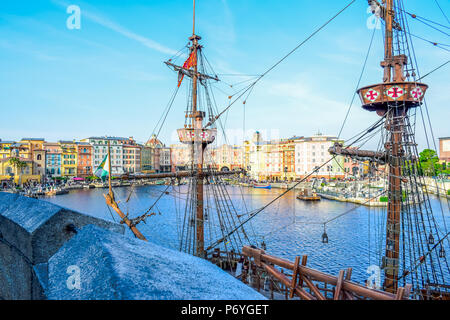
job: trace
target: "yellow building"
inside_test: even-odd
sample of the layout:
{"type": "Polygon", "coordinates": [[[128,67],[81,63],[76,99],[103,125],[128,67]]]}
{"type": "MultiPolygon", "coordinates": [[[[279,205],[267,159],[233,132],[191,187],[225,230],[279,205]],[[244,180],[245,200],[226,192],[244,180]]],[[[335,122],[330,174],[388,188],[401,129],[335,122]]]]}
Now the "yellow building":
{"type": "Polygon", "coordinates": [[[77,167],[78,163],[77,154],[77,144],[73,141],[59,141],[58,143],[61,148],[62,152],[61,157],[61,176],[71,178],[77,176],[77,167]]]}
{"type": "Polygon", "coordinates": [[[24,146],[27,151],[22,153],[21,156],[27,159],[31,159],[33,162],[33,171],[32,169],[34,175],[40,175],[43,179],[45,175],[46,163],[46,159],[45,157],[46,153],[44,145],[46,140],[43,138],[23,138],[20,142],[21,145],[24,146]]]}
{"type": "Polygon", "coordinates": [[[10,147],[16,143],[13,141],[1,141],[0,139],[0,160],[8,158],[11,156],[11,153],[12,147],[10,147]]]}
{"type": "Polygon", "coordinates": [[[16,184],[20,185],[27,182],[32,181],[41,182],[41,175],[33,175],[33,161],[30,159],[21,158],[21,157],[15,158],[22,162],[25,166],[20,168],[12,162],[10,160],[16,157],[9,157],[4,159],[0,159],[0,182],[2,187],[12,181],[16,184]]]}
{"type": "Polygon", "coordinates": [[[2,185],[6,184],[13,181],[20,185],[29,181],[33,181],[40,182],[42,178],[42,175],[36,172],[36,164],[33,160],[32,151],[32,145],[26,141],[17,143],[13,141],[0,141],[0,181],[2,185]],[[13,164],[10,160],[16,158],[26,165],[22,168],[19,168],[13,164]]]}

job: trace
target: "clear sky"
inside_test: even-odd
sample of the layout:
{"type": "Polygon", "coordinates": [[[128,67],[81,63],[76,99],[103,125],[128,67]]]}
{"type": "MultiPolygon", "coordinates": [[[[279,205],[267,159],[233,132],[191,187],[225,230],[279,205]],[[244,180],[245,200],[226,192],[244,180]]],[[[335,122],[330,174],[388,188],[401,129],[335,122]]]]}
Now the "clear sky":
{"type": "MultiPolygon", "coordinates": [[[[97,135],[131,136],[144,143],[152,132],[176,86],[177,76],[162,63],[186,44],[192,32],[192,0],[65,1],[61,0],[0,0],[0,138],[4,140],[18,140],[23,137],[43,137],[49,141],[79,139],[97,135]],[[81,29],[67,29],[68,6],[74,4],[81,8],[81,29]]],[[[370,17],[366,0],[357,0],[351,7],[269,74],[256,86],[246,104],[245,129],[248,133],[257,130],[267,133],[266,138],[287,137],[295,135],[309,136],[319,131],[325,134],[337,135],[356,86],[372,33],[366,24],[370,17]]],[[[261,74],[350,1],[344,0],[311,1],[306,0],[197,0],[197,33],[202,36],[205,54],[218,74],[261,74]]],[[[426,78],[425,82],[430,85],[427,100],[435,137],[450,136],[450,113],[448,104],[450,96],[450,64],[426,78]]],[[[450,53],[421,40],[413,39],[420,70],[424,74],[450,59],[450,53]]],[[[160,134],[161,139],[168,144],[177,142],[172,132],[184,124],[185,90],[181,90],[160,134]]],[[[378,29],[361,86],[381,82],[382,31],[378,29]]],[[[357,98],[341,137],[348,138],[377,120],[377,115],[362,110],[357,98]]],[[[443,24],[450,26],[434,0],[407,0],[407,11],[443,24]]],[[[225,120],[232,142],[239,142],[244,127],[242,102],[233,106],[225,120]]],[[[424,38],[449,45],[450,37],[410,18],[411,32],[424,38]]],[[[226,107],[228,97],[219,90],[216,97],[219,110],[226,107]]],[[[417,138],[421,148],[426,146],[423,126],[418,125],[417,138]]],[[[450,1],[437,0],[446,15],[450,18],[450,1]]],[[[223,77],[228,84],[237,79],[223,77]]],[[[233,90],[222,84],[222,92],[233,90]]],[[[448,33],[450,29],[440,28],[448,33]]]]}

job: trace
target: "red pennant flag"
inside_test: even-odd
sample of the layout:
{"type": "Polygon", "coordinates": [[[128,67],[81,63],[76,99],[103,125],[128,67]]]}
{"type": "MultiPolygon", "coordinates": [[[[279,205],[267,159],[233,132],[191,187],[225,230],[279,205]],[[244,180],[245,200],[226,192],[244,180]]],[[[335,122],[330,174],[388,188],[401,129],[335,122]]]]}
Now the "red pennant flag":
{"type": "MultiPolygon", "coordinates": [[[[192,68],[195,64],[197,59],[196,58],[196,50],[193,50],[188,58],[183,65],[184,70],[185,69],[189,69],[192,68]]],[[[184,77],[184,75],[180,70],[178,77],[178,86],[179,88],[184,77]]]]}

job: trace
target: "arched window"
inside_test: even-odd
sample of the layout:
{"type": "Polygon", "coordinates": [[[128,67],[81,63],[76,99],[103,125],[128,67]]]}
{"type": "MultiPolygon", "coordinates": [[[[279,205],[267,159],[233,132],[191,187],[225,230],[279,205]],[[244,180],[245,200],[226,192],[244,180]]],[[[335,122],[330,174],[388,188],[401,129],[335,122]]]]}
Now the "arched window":
{"type": "Polygon", "coordinates": [[[39,153],[37,156],[37,160],[39,161],[42,160],[42,157],[39,153]]]}

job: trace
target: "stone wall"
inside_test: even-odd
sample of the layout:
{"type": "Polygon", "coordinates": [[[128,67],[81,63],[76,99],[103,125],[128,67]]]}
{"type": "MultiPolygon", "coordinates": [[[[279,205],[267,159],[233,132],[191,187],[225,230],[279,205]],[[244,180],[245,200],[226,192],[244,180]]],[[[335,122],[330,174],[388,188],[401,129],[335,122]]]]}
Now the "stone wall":
{"type": "Polygon", "coordinates": [[[44,267],[50,257],[55,254],[62,245],[70,239],[84,226],[90,224],[106,229],[123,234],[125,230],[123,226],[73,211],[47,202],[7,193],[0,193],[0,299],[14,300],[19,299],[45,299],[43,285],[34,269],[35,265],[39,264],[44,267]]]}

